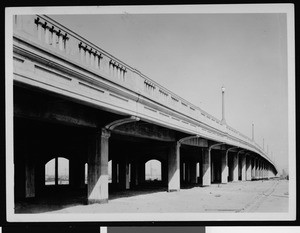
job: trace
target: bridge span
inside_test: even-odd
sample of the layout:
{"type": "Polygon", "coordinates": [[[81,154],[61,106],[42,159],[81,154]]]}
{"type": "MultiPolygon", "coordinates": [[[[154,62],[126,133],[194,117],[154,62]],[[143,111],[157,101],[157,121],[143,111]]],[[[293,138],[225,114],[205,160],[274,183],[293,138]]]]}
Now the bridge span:
{"type": "Polygon", "coordinates": [[[213,183],[222,183],[273,178],[277,173],[276,166],[254,139],[254,135],[250,138],[226,124],[225,117],[220,120],[182,98],[77,34],[45,15],[15,15],[13,33],[14,160],[15,188],[15,200],[43,197],[55,193],[63,193],[67,195],[86,190],[87,203],[104,203],[108,201],[110,192],[149,186],[145,176],[145,162],[154,159],[161,163],[161,179],[156,183],[170,191],[178,191],[185,185],[198,185],[207,186],[213,183]],[[68,178],[60,176],[60,162],[62,158],[68,161],[68,178]],[[54,172],[53,177],[47,177],[47,163],[53,160],[54,172]],[[85,180],[85,168],[87,173],[85,180]]]}

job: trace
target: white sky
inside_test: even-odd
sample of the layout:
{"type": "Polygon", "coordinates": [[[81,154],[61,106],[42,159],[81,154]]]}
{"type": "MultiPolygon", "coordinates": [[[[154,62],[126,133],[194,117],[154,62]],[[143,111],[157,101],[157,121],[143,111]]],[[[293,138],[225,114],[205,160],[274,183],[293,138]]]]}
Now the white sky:
{"type": "Polygon", "coordinates": [[[288,145],[287,82],[287,30],[285,14],[266,13],[260,14],[251,13],[245,14],[133,14],[126,13],[110,15],[49,15],[49,16],[123,61],[175,93],[220,119],[221,119],[221,85],[226,87],[225,107],[227,123],[251,138],[251,122],[255,124],[255,141],[261,145],[265,137],[265,151],[268,144],[269,152],[272,152],[280,171],[288,168],[288,145]]]}

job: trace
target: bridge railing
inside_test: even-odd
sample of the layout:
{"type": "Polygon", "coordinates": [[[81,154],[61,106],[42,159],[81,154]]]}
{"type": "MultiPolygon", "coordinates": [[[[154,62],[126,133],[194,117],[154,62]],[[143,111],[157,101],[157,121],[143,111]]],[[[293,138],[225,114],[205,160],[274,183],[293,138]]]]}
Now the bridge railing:
{"type": "Polygon", "coordinates": [[[66,59],[110,81],[120,85],[138,93],[168,108],[175,110],[188,117],[201,122],[222,131],[224,128],[219,120],[198,107],[194,105],[152,80],[137,70],[128,65],[92,43],[83,38],[57,22],[46,16],[42,15],[27,15],[25,16],[16,16],[14,20],[15,25],[15,35],[21,35],[26,38],[31,42],[35,42],[39,46],[57,55],[58,57],[66,59]]]}
{"type": "Polygon", "coordinates": [[[96,78],[114,83],[137,93],[161,105],[165,108],[178,112],[195,121],[218,130],[223,133],[226,133],[259,150],[265,155],[259,146],[249,138],[238,131],[229,126],[222,125],[220,120],[177,95],[123,62],[107,52],[47,16],[43,15],[19,15],[14,17],[14,35],[17,39],[19,37],[31,44],[39,47],[50,53],[58,58],[67,60],[91,73],[95,74],[96,78]]]}

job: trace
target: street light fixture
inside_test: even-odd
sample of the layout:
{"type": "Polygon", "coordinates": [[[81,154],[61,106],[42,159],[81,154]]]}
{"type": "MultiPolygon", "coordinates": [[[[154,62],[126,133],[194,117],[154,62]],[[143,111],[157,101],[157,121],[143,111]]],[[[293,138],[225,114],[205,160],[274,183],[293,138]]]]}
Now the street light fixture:
{"type": "Polygon", "coordinates": [[[225,88],[223,85],[221,89],[222,91],[222,118],[221,123],[222,125],[226,124],[225,115],[225,98],[224,100],[225,96],[225,88]]]}

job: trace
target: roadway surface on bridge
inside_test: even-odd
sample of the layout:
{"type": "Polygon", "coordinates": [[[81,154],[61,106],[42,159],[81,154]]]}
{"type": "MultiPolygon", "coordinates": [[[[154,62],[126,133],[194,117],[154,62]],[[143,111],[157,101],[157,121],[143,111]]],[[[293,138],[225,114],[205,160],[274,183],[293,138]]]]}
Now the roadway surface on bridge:
{"type": "Polygon", "coordinates": [[[134,191],[130,190],[110,195],[109,203],[105,205],[96,204],[90,205],[84,205],[80,199],[70,199],[68,204],[64,201],[65,205],[63,206],[58,202],[53,202],[51,207],[51,202],[45,203],[36,203],[17,205],[16,212],[30,212],[35,213],[39,212],[58,213],[149,213],[153,212],[157,213],[174,212],[209,213],[227,213],[250,212],[287,212],[289,196],[287,180],[259,180],[261,181],[243,182],[234,182],[223,185],[221,184],[213,184],[208,187],[186,187],[177,192],[168,193],[162,189],[152,190],[134,191]]]}

